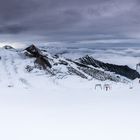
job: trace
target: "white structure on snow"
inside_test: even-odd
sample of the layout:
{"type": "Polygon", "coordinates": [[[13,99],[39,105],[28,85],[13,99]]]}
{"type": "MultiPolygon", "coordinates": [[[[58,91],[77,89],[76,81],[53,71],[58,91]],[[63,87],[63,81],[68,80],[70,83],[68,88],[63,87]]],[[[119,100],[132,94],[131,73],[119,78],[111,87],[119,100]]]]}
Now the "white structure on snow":
{"type": "Polygon", "coordinates": [[[138,71],[140,74],[140,64],[139,62],[136,66],[137,73],[138,71]]]}

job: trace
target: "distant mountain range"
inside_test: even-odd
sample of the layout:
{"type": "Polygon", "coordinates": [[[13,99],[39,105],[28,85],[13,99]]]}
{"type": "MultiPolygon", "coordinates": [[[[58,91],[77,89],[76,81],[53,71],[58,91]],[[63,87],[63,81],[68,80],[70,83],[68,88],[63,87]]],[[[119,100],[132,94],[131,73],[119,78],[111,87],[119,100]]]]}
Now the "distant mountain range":
{"type": "MultiPolygon", "coordinates": [[[[45,73],[44,74],[52,76],[59,79],[62,79],[72,75],[80,77],[89,80],[96,79],[102,81],[108,80],[112,81],[117,82],[127,83],[137,78],[140,78],[140,75],[136,70],[132,69],[125,65],[118,65],[106,63],[99,61],[88,55],[82,57],[75,60],[66,58],[58,55],[52,55],[44,48],[39,48],[34,45],[32,45],[24,49],[14,49],[13,47],[9,46],[4,46],[4,47],[0,49],[0,59],[1,57],[0,64],[1,69],[0,71],[0,75],[7,77],[7,79],[11,79],[11,81],[11,83],[15,82],[12,79],[16,79],[20,80],[20,81],[25,84],[29,84],[27,82],[26,73],[38,73],[43,71],[45,73]]],[[[2,80],[6,80],[6,78],[5,79],[2,80]]]]}

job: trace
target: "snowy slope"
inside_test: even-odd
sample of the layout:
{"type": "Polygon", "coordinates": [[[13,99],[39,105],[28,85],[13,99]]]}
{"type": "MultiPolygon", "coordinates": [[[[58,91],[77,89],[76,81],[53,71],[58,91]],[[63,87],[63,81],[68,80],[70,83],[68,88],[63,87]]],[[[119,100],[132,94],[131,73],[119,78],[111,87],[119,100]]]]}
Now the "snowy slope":
{"type": "Polygon", "coordinates": [[[3,88],[13,88],[32,89],[38,87],[46,88],[47,85],[51,85],[50,87],[54,86],[58,84],[62,83],[63,87],[70,87],[75,88],[73,87],[81,88],[78,83],[82,84],[82,80],[84,85],[89,85],[89,88],[95,87],[96,84],[103,84],[101,85],[108,84],[111,86],[112,84],[116,85],[117,83],[126,87],[133,88],[134,83],[138,84],[138,78],[140,77],[139,73],[125,65],[116,65],[102,62],[97,60],[92,57],[87,56],[74,60],[65,58],[61,56],[55,55],[51,55],[47,50],[43,48],[40,49],[32,45],[27,48],[23,49],[15,49],[9,46],[6,46],[0,49],[0,86],[3,88]],[[72,87],[72,83],[68,82],[72,80],[74,84],[72,87]],[[95,83],[91,85],[90,83],[95,83]]]}
{"type": "MultiPolygon", "coordinates": [[[[131,80],[121,76],[120,77],[131,81],[127,83],[108,80],[102,81],[85,74],[82,70],[77,69],[77,65],[63,57],[54,57],[47,52],[42,52],[48,59],[53,67],[45,70],[35,64],[36,58],[27,55],[24,49],[20,50],[0,48],[0,54],[1,58],[0,63],[0,131],[0,139],[5,140],[71,140],[119,140],[140,140],[140,110],[139,112],[140,104],[139,100],[140,98],[140,85],[137,79],[131,80]],[[69,73],[66,65],[59,64],[61,59],[61,63],[67,62],[71,66],[87,76],[89,79],[83,78],[77,75],[69,73]],[[95,90],[95,84],[102,84],[100,85],[108,84],[111,86],[111,90],[107,91],[99,89],[95,90]],[[34,68],[29,72],[26,66],[30,66],[29,68],[34,68]],[[54,64],[58,63],[58,65],[54,64]]],[[[103,69],[97,68],[99,70],[103,69]]]]}
{"type": "Polygon", "coordinates": [[[24,49],[15,49],[9,46],[6,46],[0,49],[0,69],[1,67],[0,74],[0,85],[1,87],[10,88],[18,88],[29,89],[37,87],[35,86],[40,86],[46,87],[46,85],[47,81],[51,81],[47,84],[52,85],[57,83],[61,83],[66,80],[66,86],[71,86],[71,83],[67,84],[70,79],[71,82],[71,79],[75,80],[74,83],[77,88],[80,81],[78,80],[86,82],[84,84],[94,83],[94,81],[96,81],[94,85],[99,83],[103,83],[102,86],[107,83],[115,84],[119,82],[123,85],[127,87],[131,87],[132,88],[134,80],[138,82],[139,81],[134,79],[136,79],[140,77],[140,75],[133,69],[132,69],[125,65],[116,65],[102,62],[97,60],[92,57],[88,56],[82,57],[78,59],[74,60],[65,58],[66,57],[56,55],[52,55],[44,48],[40,49],[33,45],[30,46],[24,49]]]}

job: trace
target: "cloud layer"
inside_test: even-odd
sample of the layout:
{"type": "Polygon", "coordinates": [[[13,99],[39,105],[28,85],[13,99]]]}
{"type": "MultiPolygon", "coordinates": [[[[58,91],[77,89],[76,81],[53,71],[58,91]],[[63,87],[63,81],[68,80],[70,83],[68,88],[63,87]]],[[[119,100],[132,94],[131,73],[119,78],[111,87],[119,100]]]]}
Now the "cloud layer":
{"type": "Polygon", "coordinates": [[[18,38],[20,40],[32,40],[37,38],[41,41],[74,41],[91,40],[114,39],[135,39],[140,38],[140,13],[139,15],[140,7],[140,2],[137,0],[76,0],[22,0],[24,1],[18,0],[11,0],[13,1],[5,0],[1,0],[0,5],[0,36],[12,36],[13,40],[18,38]]]}

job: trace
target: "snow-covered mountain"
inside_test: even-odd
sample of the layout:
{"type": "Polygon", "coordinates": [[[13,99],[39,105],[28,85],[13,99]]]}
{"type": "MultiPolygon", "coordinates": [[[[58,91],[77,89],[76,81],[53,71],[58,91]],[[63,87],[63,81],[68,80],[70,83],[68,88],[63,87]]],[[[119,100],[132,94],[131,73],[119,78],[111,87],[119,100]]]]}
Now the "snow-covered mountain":
{"type": "MultiPolygon", "coordinates": [[[[24,49],[15,49],[10,46],[6,46],[0,49],[0,125],[0,139],[5,140],[13,139],[16,140],[39,140],[37,139],[46,140],[54,140],[58,139],[65,140],[87,140],[85,139],[92,140],[127,140],[125,139],[134,140],[132,139],[139,140],[140,136],[139,129],[140,131],[140,113],[139,109],[140,105],[139,98],[140,100],[140,85],[138,79],[140,74],[134,70],[129,64],[133,64],[134,66],[139,62],[139,58],[129,59],[130,63],[127,63],[130,67],[123,65],[117,65],[113,63],[116,58],[124,63],[126,58],[125,56],[115,58],[112,62],[108,60],[103,61],[102,58],[98,60],[97,57],[86,55],[77,59],[73,58],[69,59],[61,55],[50,54],[47,48],[39,47],[32,45],[24,49]],[[103,87],[108,84],[110,87],[109,91],[103,87]],[[95,88],[98,83],[102,88],[99,87],[95,88]]],[[[113,59],[107,54],[108,58],[113,59]]]]}
{"type": "Polygon", "coordinates": [[[23,86],[27,87],[33,84],[30,81],[30,79],[38,77],[41,77],[46,78],[46,76],[51,77],[54,79],[62,79],[67,78],[72,76],[77,77],[81,77],[79,78],[90,80],[94,79],[102,81],[106,81],[107,80],[116,82],[129,83],[130,81],[140,77],[140,75],[136,70],[132,69],[125,65],[118,65],[106,63],[97,60],[92,57],[87,55],[78,59],[74,60],[70,59],[57,55],[51,55],[47,50],[43,48],[39,48],[33,45],[30,46],[24,49],[15,49],[10,46],[4,46],[4,47],[0,49],[0,59],[1,57],[0,64],[1,69],[0,72],[1,77],[0,79],[2,84],[9,86],[7,87],[19,86],[23,86]]]}

